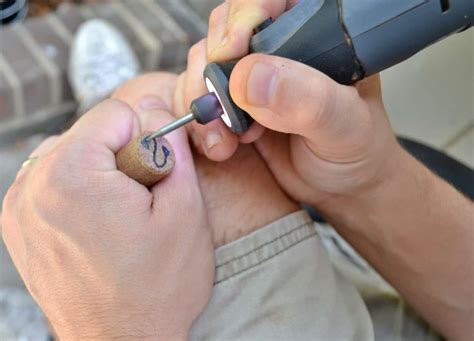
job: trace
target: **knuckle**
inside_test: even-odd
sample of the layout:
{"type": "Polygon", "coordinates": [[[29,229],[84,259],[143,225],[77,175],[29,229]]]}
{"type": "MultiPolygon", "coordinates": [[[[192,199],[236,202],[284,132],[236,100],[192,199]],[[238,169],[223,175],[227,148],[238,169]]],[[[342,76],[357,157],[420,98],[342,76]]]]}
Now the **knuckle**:
{"type": "Polygon", "coordinates": [[[133,111],[130,105],[123,101],[118,99],[106,99],[105,101],[100,104],[97,108],[97,112],[114,112],[114,115],[122,115],[126,116],[133,115],[133,111]]]}
{"type": "Polygon", "coordinates": [[[327,78],[319,77],[310,83],[312,84],[304,94],[304,98],[302,98],[300,102],[302,107],[299,111],[302,115],[301,119],[306,127],[312,130],[315,129],[320,129],[329,126],[334,119],[335,97],[335,88],[327,78]],[[311,103],[308,109],[307,103],[311,103]]]}
{"type": "Polygon", "coordinates": [[[58,154],[61,155],[61,151],[57,151],[50,154],[42,160],[37,163],[35,171],[35,175],[32,182],[32,194],[39,192],[43,192],[48,189],[52,189],[58,187],[58,181],[62,176],[59,174],[58,167],[60,164],[58,154]]]}
{"type": "Polygon", "coordinates": [[[46,193],[52,196],[59,197],[66,192],[70,192],[74,189],[79,189],[77,178],[75,178],[74,166],[70,162],[71,155],[77,155],[77,151],[71,150],[71,146],[60,146],[53,152],[48,155],[37,163],[31,187],[32,191],[31,192],[34,198],[38,198],[40,202],[46,193]]]}
{"type": "Polygon", "coordinates": [[[225,3],[213,9],[210,14],[209,19],[209,25],[210,27],[214,27],[219,25],[226,19],[228,12],[228,5],[229,4],[225,3]]]}
{"type": "Polygon", "coordinates": [[[332,119],[334,110],[335,102],[335,89],[331,82],[325,78],[321,78],[315,84],[315,88],[316,88],[313,92],[315,96],[313,100],[314,106],[313,115],[312,126],[320,127],[324,127],[328,125],[332,119]]]}
{"type": "Polygon", "coordinates": [[[199,58],[200,56],[205,54],[206,39],[203,39],[201,40],[190,48],[188,54],[188,63],[192,62],[195,59],[199,58]]]}

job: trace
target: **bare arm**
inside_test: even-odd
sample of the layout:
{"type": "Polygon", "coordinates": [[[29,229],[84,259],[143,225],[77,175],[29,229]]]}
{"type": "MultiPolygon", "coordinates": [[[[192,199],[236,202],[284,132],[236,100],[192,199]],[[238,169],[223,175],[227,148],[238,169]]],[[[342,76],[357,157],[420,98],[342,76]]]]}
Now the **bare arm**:
{"type": "Polygon", "coordinates": [[[473,336],[473,298],[474,276],[473,257],[474,235],[473,220],[474,212],[472,203],[448,184],[436,176],[402,150],[397,157],[388,163],[391,181],[383,181],[381,186],[369,190],[354,197],[340,197],[329,200],[320,207],[338,230],[433,326],[445,335],[455,339],[468,339],[473,336]]]}
{"type": "MultiPolygon", "coordinates": [[[[240,137],[241,142],[254,142],[281,187],[296,201],[311,203],[326,214],[338,229],[404,296],[433,326],[446,336],[453,339],[468,338],[472,335],[473,278],[471,245],[473,237],[472,224],[473,208],[470,202],[412,158],[398,145],[383,105],[379,77],[371,77],[351,87],[341,86],[317,71],[299,63],[276,57],[254,54],[248,56],[248,44],[254,28],[268,17],[275,18],[295,2],[284,0],[230,0],[218,7],[211,15],[207,43],[209,61],[223,61],[243,57],[233,71],[230,81],[230,92],[236,104],[250,114],[260,126],[270,129],[262,135],[263,131],[240,137]]],[[[202,142],[202,148],[209,159],[220,161],[233,155],[238,137],[223,135],[222,139],[210,149],[202,142]]],[[[222,123],[203,128],[193,127],[201,141],[206,141],[213,129],[222,129],[222,123]]]]}

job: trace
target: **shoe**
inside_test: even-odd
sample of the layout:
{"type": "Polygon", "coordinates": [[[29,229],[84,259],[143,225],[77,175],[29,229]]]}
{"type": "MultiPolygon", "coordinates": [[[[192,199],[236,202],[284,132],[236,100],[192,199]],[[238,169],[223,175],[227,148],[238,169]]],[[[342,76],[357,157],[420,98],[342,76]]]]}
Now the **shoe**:
{"type": "Polygon", "coordinates": [[[138,61],[136,56],[125,37],[113,26],[104,20],[94,19],[84,23],[79,27],[72,46],[69,67],[69,80],[75,97],[79,104],[79,113],[83,113],[109,96],[115,89],[128,80],[137,76],[140,69],[138,61]]]}
{"type": "Polygon", "coordinates": [[[28,4],[26,0],[0,0],[0,25],[4,25],[16,22],[21,21],[26,17],[28,10],[28,4]]]}

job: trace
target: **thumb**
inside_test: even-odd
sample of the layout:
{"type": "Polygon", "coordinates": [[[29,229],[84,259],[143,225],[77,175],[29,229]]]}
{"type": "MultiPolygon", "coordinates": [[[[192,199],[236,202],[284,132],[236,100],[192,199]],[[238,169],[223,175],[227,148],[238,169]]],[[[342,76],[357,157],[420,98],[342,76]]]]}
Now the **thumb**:
{"type": "Polygon", "coordinates": [[[236,66],[232,74],[230,82],[230,90],[233,99],[237,105],[246,111],[258,122],[265,127],[280,132],[301,135],[318,144],[322,142],[337,138],[350,139],[355,134],[360,134],[360,126],[368,123],[368,111],[365,104],[359,96],[355,88],[340,85],[322,73],[306,65],[290,60],[273,56],[255,54],[242,59],[236,66]]]}
{"type": "Polygon", "coordinates": [[[134,111],[126,104],[117,100],[106,100],[92,109],[86,114],[80,118],[78,122],[65,134],[60,139],[59,144],[69,144],[74,151],[74,158],[70,159],[100,171],[116,170],[115,154],[130,141],[133,136],[138,134],[140,129],[140,123],[134,111]]]}

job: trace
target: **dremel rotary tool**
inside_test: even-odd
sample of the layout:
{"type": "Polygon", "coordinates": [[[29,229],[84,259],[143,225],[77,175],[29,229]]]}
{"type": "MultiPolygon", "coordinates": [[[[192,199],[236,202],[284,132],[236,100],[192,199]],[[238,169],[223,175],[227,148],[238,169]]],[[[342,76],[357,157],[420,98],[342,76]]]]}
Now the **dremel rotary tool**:
{"type": "MultiPolygon", "coordinates": [[[[474,0],[301,0],[298,4],[274,21],[269,19],[255,29],[255,33],[250,42],[250,53],[261,53],[283,57],[303,63],[324,73],[341,84],[349,85],[384,70],[405,60],[432,44],[452,34],[466,30],[472,26],[474,0]]],[[[220,117],[235,134],[242,134],[249,129],[254,120],[248,114],[235,105],[229,92],[229,79],[237,60],[223,63],[211,63],[205,68],[204,79],[210,93],[194,101],[190,114],[170,124],[151,136],[151,138],[161,136],[194,120],[204,124],[220,117]]]]}

